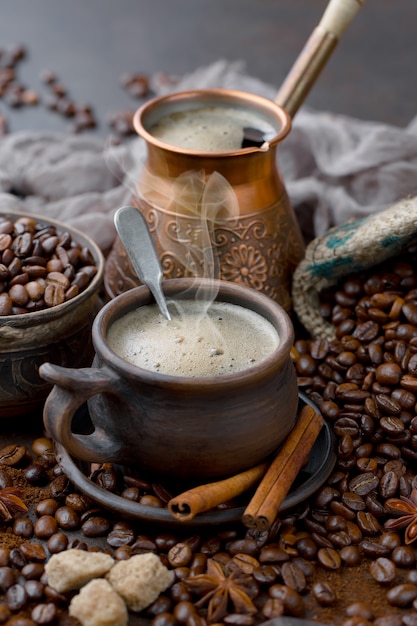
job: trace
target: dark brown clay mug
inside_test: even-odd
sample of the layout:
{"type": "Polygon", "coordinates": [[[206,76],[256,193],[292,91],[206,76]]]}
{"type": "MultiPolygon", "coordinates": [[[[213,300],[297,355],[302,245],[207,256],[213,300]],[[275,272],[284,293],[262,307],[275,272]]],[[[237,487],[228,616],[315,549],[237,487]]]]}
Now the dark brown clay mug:
{"type": "MultiPolygon", "coordinates": [[[[40,375],[54,386],[44,405],[44,423],[50,436],[64,446],[69,453],[79,459],[92,462],[111,462],[140,468],[145,474],[163,476],[169,479],[208,480],[233,474],[260,463],[277,448],[291,430],[297,413],[298,393],[295,370],[290,358],[294,335],[291,320],[283,308],[271,299],[255,290],[225,281],[214,281],[218,291],[216,301],[236,304],[260,314],[272,324],[280,338],[278,345],[268,356],[243,371],[218,376],[182,377],[157,373],[136,366],[123,359],[110,348],[107,339],[109,329],[116,320],[135,309],[155,302],[147,286],[141,286],[125,292],[107,303],[95,317],[92,334],[96,354],[92,368],[70,369],[44,362],[40,369],[40,375]],[[85,435],[72,431],[74,413],[87,401],[94,431],[85,435]]],[[[193,300],[197,293],[212,293],[213,280],[181,278],[163,281],[163,289],[167,300],[193,300]]]]}

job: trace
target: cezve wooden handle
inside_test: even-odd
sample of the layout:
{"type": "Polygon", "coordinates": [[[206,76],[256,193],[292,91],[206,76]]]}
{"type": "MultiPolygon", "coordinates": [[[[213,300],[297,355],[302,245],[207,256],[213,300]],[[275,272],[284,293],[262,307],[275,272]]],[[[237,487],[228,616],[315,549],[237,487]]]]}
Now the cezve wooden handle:
{"type": "Polygon", "coordinates": [[[289,115],[293,117],[303,102],[338,42],[340,38],[366,0],[330,0],[321,19],[305,45],[276,96],[275,101],[286,110],[289,115]]]}

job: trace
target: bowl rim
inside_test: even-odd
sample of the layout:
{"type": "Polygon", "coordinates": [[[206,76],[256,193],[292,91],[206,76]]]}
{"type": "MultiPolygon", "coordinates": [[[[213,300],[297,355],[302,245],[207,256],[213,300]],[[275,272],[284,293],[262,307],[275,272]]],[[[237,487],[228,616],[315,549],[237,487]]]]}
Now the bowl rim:
{"type": "Polygon", "coordinates": [[[15,327],[24,326],[32,326],[38,323],[46,323],[51,318],[56,319],[56,317],[67,313],[72,310],[99,290],[102,284],[104,276],[104,268],[105,262],[104,255],[97,243],[90,237],[81,231],[66,223],[40,214],[21,211],[8,210],[0,209],[0,217],[6,217],[14,221],[21,217],[27,217],[35,219],[39,223],[55,226],[60,232],[64,231],[68,231],[73,239],[82,245],[88,247],[92,253],[97,270],[96,274],[84,290],[69,300],[55,306],[40,310],[12,315],[6,315],[0,316],[0,326],[11,325],[15,327]]]}

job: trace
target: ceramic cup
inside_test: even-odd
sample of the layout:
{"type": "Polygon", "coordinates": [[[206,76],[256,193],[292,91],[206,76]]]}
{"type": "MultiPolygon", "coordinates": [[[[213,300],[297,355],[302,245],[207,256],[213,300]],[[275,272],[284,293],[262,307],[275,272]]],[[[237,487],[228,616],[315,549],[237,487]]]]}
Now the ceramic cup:
{"type": "MultiPolygon", "coordinates": [[[[138,468],[147,475],[176,479],[209,480],[233,474],[260,463],[277,448],[291,430],[297,414],[298,392],[295,371],[290,356],[294,333],[290,318],[281,306],[268,297],[252,289],[220,280],[216,285],[218,301],[236,304],[252,310],[269,320],[278,332],[280,339],[278,346],[266,357],[243,371],[219,376],[183,377],[163,374],[140,368],[124,360],[109,347],[107,340],[108,330],[117,319],[131,311],[155,302],[147,287],[141,286],[123,293],[107,303],[95,318],[92,331],[95,356],[92,368],[71,369],[47,363],[41,366],[40,375],[54,385],[44,405],[44,423],[49,434],[77,459],[93,462],[112,462],[138,468]],[[73,432],[73,416],[86,401],[93,428],[87,433],[73,432]]],[[[213,280],[180,278],[161,282],[167,299],[181,300],[194,298],[196,294],[212,293],[213,280]]]]}

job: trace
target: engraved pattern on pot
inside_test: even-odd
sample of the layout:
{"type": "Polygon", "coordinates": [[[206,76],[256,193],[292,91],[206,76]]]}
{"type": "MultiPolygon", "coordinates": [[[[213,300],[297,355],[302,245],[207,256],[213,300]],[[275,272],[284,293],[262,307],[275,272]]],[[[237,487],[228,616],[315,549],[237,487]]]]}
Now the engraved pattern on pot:
{"type": "MultiPolygon", "coordinates": [[[[220,265],[219,270],[221,279],[242,284],[263,292],[287,308],[289,304],[287,292],[288,275],[295,269],[300,253],[300,247],[298,239],[287,234],[291,233],[285,213],[277,214],[277,207],[273,206],[262,213],[258,212],[223,221],[216,225],[211,241],[214,252],[220,265]]],[[[198,239],[200,224],[200,220],[189,216],[172,216],[170,212],[150,207],[142,206],[160,258],[164,279],[204,275],[200,256],[194,253],[193,246],[198,239]]],[[[115,295],[140,284],[119,241],[116,242],[107,262],[107,281],[115,295]]]]}

